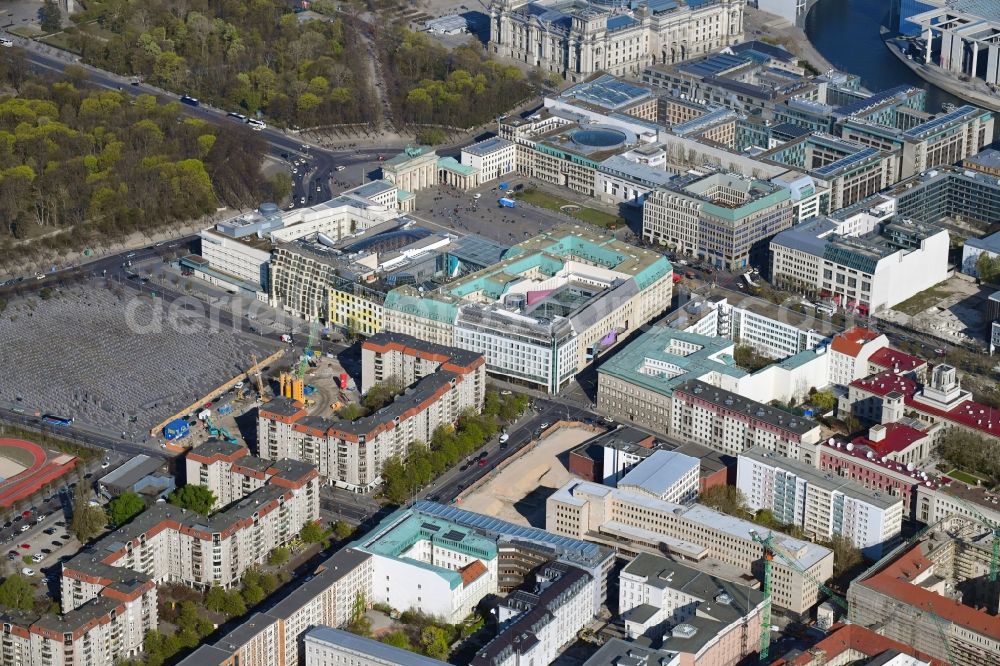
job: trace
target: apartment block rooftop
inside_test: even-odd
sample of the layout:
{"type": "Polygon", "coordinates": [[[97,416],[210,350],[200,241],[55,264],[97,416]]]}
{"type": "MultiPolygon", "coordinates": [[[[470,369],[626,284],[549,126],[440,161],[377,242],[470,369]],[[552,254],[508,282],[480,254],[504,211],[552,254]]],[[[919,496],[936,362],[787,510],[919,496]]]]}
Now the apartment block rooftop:
{"type": "Polygon", "coordinates": [[[693,379],[684,382],[674,389],[723,409],[728,413],[734,413],[744,417],[765,423],[774,428],[800,436],[807,434],[819,427],[819,423],[811,419],[768,405],[753,400],[724,389],[719,388],[698,379],[693,379]]]}
{"type": "Polygon", "coordinates": [[[902,502],[902,497],[870,489],[831,472],[822,471],[810,465],[775,454],[756,446],[741,452],[739,457],[751,460],[792,473],[809,484],[823,489],[831,493],[835,492],[882,509],[887,509],[902,502]]]}

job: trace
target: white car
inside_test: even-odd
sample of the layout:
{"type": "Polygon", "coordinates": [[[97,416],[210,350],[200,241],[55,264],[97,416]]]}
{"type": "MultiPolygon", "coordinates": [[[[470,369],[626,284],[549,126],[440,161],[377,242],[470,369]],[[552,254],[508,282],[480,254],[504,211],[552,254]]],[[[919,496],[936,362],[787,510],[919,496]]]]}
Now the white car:
{"type": "Polygon", "coordinates": [[[503,432],[499,437],[499,443],[501,444],[505,444],[509,439],[509,434],[505,432],[503,432]]]}
{"type": "Polygon", "coordinates": [[[338,165],[335,170],[338,172],[343,171],[347,168],[343,165],[338,165]]]}
{"type": "Polygon", "coordinates": [[[44,559],[44,555],[40,553],[37,553],[32,556],[32,561],[36,563],[40,563],[44,559]]]}
{"type": "Polygon", "coordinates": [[[109,466],[109,465],[108,461],[103,461],[101,464],[101,468],[103,469],[107,469],[109,466]]]}
{"type": "Polygon", "coordinates": [[[32,569],[28,567],[24,567],[21,571],[22,575],[26,576],[31,577],[35,575],[35,571],[32,569]]]}
{"type": "Polygon", "coordinates": [[[30,525],[28,524],[23,524],[20,529],[21,532],[25,532],[29,530],[30,529],[30,525]]]}

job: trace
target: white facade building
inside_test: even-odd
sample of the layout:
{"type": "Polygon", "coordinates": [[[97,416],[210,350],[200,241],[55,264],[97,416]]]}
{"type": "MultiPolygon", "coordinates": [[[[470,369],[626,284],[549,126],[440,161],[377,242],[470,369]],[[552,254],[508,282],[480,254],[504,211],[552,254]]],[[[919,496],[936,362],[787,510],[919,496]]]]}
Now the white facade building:
{"type": "Polygon", "coordinates": [[[461,163],[465,165],[479,170],[479,180],[481,184],[498,179],[516,170],[516,144],[506,139],[498,137],[493,137],[468,146],[461,150],[461,163]]]}
{"type": "Polygon", "coordinates": [[[373,556],[372,600],[384,603],[399,611],[418,610],[441,619],[448,624],[459,624],[474,611],[480,600],[488,594],[496,593],[498,588],[498,554],[496,543],[468,528],[438,518],[413,516],[405,512],[396,512],[388,517],[376,528],[354,543],[352,547],[373,556]]]}
{"type": "MultiPolygon", "coordinates": [[[[717,640],[726,641],[725,635],[731,633],[742,634],[742,640],[736,639],[738,653],[725,655],[735,662],[757,650],[761,615],[766,603],[763,593],[757,589],[710,575],[678,562],[656,555],[641,553],[625,566],[620,575],[619,584],[619,613],[624,621],[629,638],[634,640],[643,636],[656,640],[680,623],[691,623],[696,618],[710,619],[719,624],[711,628],[720,634],[717,640]]],[[[708,630],[709,626],[700,626],[698,630],[708,630]]]]}
{"type": "Polygon", "coordinates": [[[595,614],[593,603],[598,581],[586,571],[558,560],[542,566],[535,573],[536,585],[531,589],[518,589],[507,596],[497,608],[498,635],[472,658],[471,666],[518,666],[526,664],[552,664],[560,654],[563,648],[576,640],[579,632],[594,620],[595,614]]]}
{"type": "Polygon", "coordinates": [[[848,386],[851,382],[869,375],[869,359],[876,351],[889,346],[889,339],[884,335],[862,327],[854,327],[835,336],[830,347],[830,383],[839,386],[848,386]]]}
{"type": "Polygon", "coordinates": [[[778,522],[800,526],[809,537],[819,540],[828,540],[835,535],[846,537],[869,558],[878,559],[899,535],[904,508],[901,497],[868,489],[832,474],[818,471],[810,465],[789,460],[756,447],[739,454],[736,486],[745,496],[749,507],[755,511],[763,509],[771,511],[778,522]]]}
{"type": "Polygon", "coordinates": [[[623,477],[617,482],[617,487],[665,501],[682,504],[697,498],[699,485],[700,463],[698,459],[673,451],[657,450],[636,465],[623,477]]]}
{"type": "Polygon", "coordinates": [[[855,237],[840,236],[832,233],[836,225],[824,219],[816,219],[780,233],[770,240],[771,258],[771,277],[775,284],[831,300],[840,307],[866,314],[889,308],[946,279],[949,247],[949,233],[939,227],[903,221],[880,224],[877,232],[855,237]]]}

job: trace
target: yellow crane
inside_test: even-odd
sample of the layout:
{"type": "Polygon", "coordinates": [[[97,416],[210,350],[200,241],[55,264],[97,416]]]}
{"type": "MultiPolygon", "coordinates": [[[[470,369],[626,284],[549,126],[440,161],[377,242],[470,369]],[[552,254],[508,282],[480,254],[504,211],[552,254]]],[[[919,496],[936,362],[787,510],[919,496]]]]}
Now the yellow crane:
{"type": "Polygon", "coordinates": [[[253,364],[250,371],[248,371],[248,380],[252,374],[261,400],[264,400],[265,396],[264,385],[263,383],[261,370],[257,367],[259,363],[255,354],[251,356],[253,364]]]}

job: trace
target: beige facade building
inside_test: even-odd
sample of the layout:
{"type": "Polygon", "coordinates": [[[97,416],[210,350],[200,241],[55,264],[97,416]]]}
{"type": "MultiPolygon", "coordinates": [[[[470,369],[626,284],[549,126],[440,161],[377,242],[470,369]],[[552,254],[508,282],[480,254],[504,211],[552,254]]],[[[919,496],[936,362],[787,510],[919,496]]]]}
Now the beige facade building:
{"type": "Polygon", "coordinates": [[[2,657],[0,663],[21,666],[113,666],[121,660],[135,658],[141,654],[146,632],[157,628],[157,594],[154,582],[137,574],[132,580],[103,588],[100,595],[76,609],[66,609],[59,615],[46,615],[38,618],[17,612],[0,614],[0,641],[2,645],[2,657]]]}
{"type": "MultiPolygon", "coordinates": [[[[684,506],[589,482],[570,481],[547,499],[546,506],[546,529],[557,534],[594,541],[614,548],[624,555],[636,555],[641,552],[661,553],[667,551],[679,561],[696,567],[710,559],[731,566],[746,574],[757,575],[763,556],[763,547],[752,538],[761,528],[753,523],[732,517],[698,504],[684,506]]],[[[772,587],[773,603],[795,614],[805,614],[817,603],[819,591],[814,582],[779,559],[774,560],[772,571],[772,587]]],[[[799,568],[814,580],[826,581],[833,574],[833,553],[827,548],[774,532],[775,544],[796,561],[799,568]]]]}
{"type": "Polygon", "coordinates": [[[372,582],[372,556],[348,547],[340,550],[320,564],[313,574],[266,612],[256,613],[212,645],[203,645],[182,661],[178,666],[305,666],[310,661],[300,659],[300,648],[303,637],[311,628],[324,625],[338,627],[347,623],[359,606],[364,607],[364,601],[369,598],[372,582]]]}
{"type": "Polygon", "coordinates": [[[393,456],[404,456],[414,441],[430,442],[437,426],[453,423],[466,408],[481,410],[485,396],[485,363],[482,357],[466,350],[442,347],[400,334],[379,333],[365,341],[362,387],[387,381],[398,374],[413,378],[413,383],[388,406],[371,415],[353,421],[333,420],[310,416],[303,404],[287,398],[275,398],[260,409],[258,417],[258,439],[261,452],[272,458],[289,458],[316,465],[320,475],[339,486],[358,491],[370,490],[381,482],[380,474],[385,461],[393,456]]]}
{"type": "Polygon", "coordinates": [[[225,509],[207,517],[168,504],[155,504],[126,525],[110,533],[97,543],[93,553],[82,552],[62,565],[61,596],[64,611],[76,609],[117,586],[126,585],[140,575],[156,583],[180,583],[202,589],[214,586],[230,588],[238,584],[247,569],[263,562],[272,549],[289,542],[306,523],[319,518],[319,493],[318,476],[314,468],[294,461],[279,461],[267,484],[225,509]]]}
{"type": "Polygon", "coordinates": [[[390,293],[385,303],[387,329],[437,342],[450,339],[456,347],[484,355],[489,373],[508,381],[555,394],[594,359],[669,306],[672,295],[672,268],[663,255],[629,245],[614,238],[563,225],[512,247],[500,262],[427,293],[406,286],[390,293]]]}
{"type": "Polygon", "coordinates": [[[694,5],[683,3],[639,3],[626,11],[607,1],[589,4],[561,1],[498,0],[490,5],[490,38],[488,50],[492,54],[514,59],[545,71],[557,73],[574,82],[582,81],[597,72],[604,71],[620,76],[636,76],[651,62],[677,62],[741,41],[743,30],[743,4],[732,0],[722,0],[694,5]]]}
{"type": "Polygon", "coordinates": [[[433,149],[426,147],[408,147],[401,153],[383,162],[381,167],[383,179],[392,183],[401,190],[411,193],[437,185],[439,181],[438,156],[433,149]]]}
{"type": "Polygon", "coordinates": [[[699,380],[691,380],[676,388],[672,395],[671,424],[670,433],[675,437],[700,444],[729,455],[738,455],[748,448],[755,446],[793,460],[800,460],[803,450],[815,452],[820,440],[821,430],[817,422],[713,386],[699,380]]]}
{"type": "Polygon", "coordinates": [[[767,239],[791,227],[794,218],[790,191],[766,181],[745,178],[729,173],[716,173],[708,175],[684,176],[650,193],[643,207],[643,237],[646,241],[674,248],[678,253],[701,257],[715,266],[729,270],[739,270],[747,267],[751,261],[762,266],[767,258],[767,239]]]}

